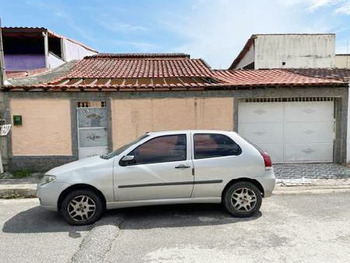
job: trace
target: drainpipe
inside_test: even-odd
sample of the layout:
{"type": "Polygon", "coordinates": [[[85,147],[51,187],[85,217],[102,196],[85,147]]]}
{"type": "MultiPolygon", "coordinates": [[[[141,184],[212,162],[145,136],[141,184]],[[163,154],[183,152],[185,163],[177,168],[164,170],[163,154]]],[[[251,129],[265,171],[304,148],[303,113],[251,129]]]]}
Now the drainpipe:
{"type": "Polygon", "coordinates": [[[4,69],[5,71],[4,58],[3,43],[2,36],[1,21],[1,17],[0,20],[0,90],[1,90],[4,84],[5,76],[5,74],[4,69]]]}
{"type": "Polygon", "coordinates": [[[350,110],[349,106],[350,98],[350,82],[348,85],[348,101],[347,118],[347,126],[346,143],[346,163],[350,163],[350,110]]]}
{"type": "MultiPolygon", "coordinates": [[[[4,85],[5,75],[5,71],[4,54],[3,45],[2,34],[1,21],[1,17],[0,20],[0,103],[3,106],[3,98],[2,89],[4,85]]],[[[1,139],[0,144],[0,173],[3,173],[4,171],[2,157],[2,152],[7,150],[2,147],[4,142],[3,139],[1,139]]],[[[1,118],[3,118],[4,111],[4,107],[2,107],[0,109],[1,118]]],[[[0,125],[2,124],[1,122],[0,125]]]]}

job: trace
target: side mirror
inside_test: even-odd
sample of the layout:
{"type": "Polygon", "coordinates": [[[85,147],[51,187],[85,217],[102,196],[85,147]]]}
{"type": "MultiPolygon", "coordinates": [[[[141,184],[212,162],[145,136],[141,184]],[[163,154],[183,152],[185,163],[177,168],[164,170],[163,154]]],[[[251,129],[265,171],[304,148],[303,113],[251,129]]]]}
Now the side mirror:
{"type": "Polygon", "coordinates": [[[125,166],[132,165],[136,163],[135,159],[133,155],[127,155],[125,156],[120,160],[119,165],[121,166],[125,166]]]}

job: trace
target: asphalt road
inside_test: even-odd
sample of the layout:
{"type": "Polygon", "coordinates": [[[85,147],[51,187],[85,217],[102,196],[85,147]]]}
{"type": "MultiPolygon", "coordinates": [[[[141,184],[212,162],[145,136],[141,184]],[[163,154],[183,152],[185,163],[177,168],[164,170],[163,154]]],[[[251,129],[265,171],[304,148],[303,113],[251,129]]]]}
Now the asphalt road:
{"type": "Polygon", "coordinates": [[[37,206],[37,199],[15,200],[0,200],[0,262],[146,262],[248,262],[350,262],[350,193],[341,193],[337,194],[309,195],[278,195],[264,200],[260,214],[253,218],[245,219],[232,218],[218,205],[196,205],[149,207],[118,210],[110,212],[96,225],[89,227],[74,227],[66,225],[56,213],[45,211],[37,206]]]}
{"type": "Polygon", "coordinates": [[[61,218],[54,212],[47,211],[38,206],[39,202],[38,199],[18,199],[16,200],[0,200],[0,226],[2,231],[0,233],[0,262],[4,263],[11,262],[19,262],[23,263],[28,262],[70,262],[73,255],[79,248],[84,236],[88,233],[92,226],[86,227],[75,227],[69,226],[63,222],[61,218]]]}

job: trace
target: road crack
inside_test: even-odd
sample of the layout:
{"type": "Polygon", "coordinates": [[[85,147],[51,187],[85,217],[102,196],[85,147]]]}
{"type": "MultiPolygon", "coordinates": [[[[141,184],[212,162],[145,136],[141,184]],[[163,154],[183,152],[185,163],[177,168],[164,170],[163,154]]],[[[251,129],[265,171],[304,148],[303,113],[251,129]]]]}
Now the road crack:
{"type": "Polygon", "coordinates": [[[125,219],[122,217],[107,217],[102,219],[96,223],[94,228],[86,235],[82,241],[78,250],[73,256],[71,260],[72,263],[87,263],[92,262],[94,263],[103,262],[105,257],[110,250],[114,241],[115,241],[119,234],[120,229],[119,226],[123,221],[125,219]]]}

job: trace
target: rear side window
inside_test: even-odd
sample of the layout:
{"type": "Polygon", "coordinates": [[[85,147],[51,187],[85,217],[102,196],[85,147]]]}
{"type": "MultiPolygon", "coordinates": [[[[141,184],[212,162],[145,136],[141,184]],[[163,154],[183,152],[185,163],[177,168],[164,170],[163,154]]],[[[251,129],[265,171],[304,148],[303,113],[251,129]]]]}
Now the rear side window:
{"type": "Polygon", "coordinates": [[[236,155],[240,155],[242,151],[239,145],[235,143],[232,139],[225,135],[219,134],[194,134],[194,158],[197,159],[211,158],[236,155]]]}
{"type": "Polygon", "coordinates": [[[127,155],[133,155],[137,164],[144,164],[159,163],[168,162],[181,161],[186,160],[186,134],[179,134],[181,135],[176,135],[162,136],[152,139],[139,146],[127,155]]]}

